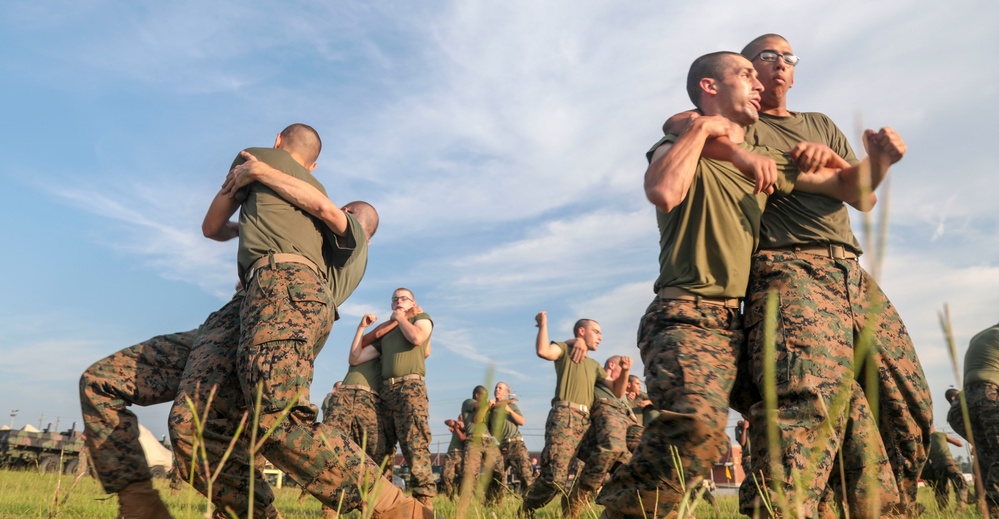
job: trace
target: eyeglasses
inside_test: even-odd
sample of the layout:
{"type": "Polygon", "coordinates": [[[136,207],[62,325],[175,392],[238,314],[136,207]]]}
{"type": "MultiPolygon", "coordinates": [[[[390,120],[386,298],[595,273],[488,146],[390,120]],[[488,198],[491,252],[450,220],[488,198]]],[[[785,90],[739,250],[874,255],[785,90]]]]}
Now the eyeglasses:
{"type": "Polygon", "coordinates": [[[799,57],[791,53],[781,54],[772,50],[763,50],[750,61],[755,61],[757,58],[765,62],[776,62],[779,58],[783,60],[786,65],[793,67],[800,61],[799,57]]]}
{"type": "Polygon", "coordinates": [[[390,301],[394,303],[396,302],[405,301],[412,301],[411,297],[405,296],[401,296],[397,297],[393,296],[390,301]]]}

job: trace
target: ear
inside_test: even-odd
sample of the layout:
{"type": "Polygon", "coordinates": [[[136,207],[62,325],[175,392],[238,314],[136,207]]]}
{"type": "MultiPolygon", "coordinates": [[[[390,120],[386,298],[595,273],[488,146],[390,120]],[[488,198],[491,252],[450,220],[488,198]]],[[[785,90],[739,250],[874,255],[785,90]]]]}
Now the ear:
{"type": "Polygon", "coordinates": [[[311,173],[317,167],[317,163],[313,163],[306,169],[311,173]]]}
{"type": "Polygon", "coordinates": [[[283,141],[282,135],[280,133],[276,136],[273,148],[281,148],[283,141]]]}
{"type": "Polygon", "coordinates": [[[718,93],[716,82],[713,78],[702,78],[699,83],[701,89],[705,92],[715,95],[718,93]]]}

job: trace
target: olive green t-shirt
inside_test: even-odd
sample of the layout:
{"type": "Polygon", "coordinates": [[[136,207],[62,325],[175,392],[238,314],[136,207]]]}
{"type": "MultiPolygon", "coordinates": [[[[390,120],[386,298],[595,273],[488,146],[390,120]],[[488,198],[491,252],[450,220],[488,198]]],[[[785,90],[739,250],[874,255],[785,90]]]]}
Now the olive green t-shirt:
{"type": "MultiPolygon", "coordinates": [[[[347,231],[344,236],[337,236],[331,233],[333,239],[327,239],[326,249],[328,258],[326,262],[327,277],[334,303],[338,307],[349,298],[359,284],[365,273],[368,257],[368,239],[361,225],[353,215],[346,213],[348,223],[347,231]]],[[[339,313],[335,312],[335,320],[339,318],[339,313]]]]}
{"type": "Polygon", "coordinates": [[[645,408],[638,405],[638,402],[642,401],[649,400],[649,397],[647,393],[641,392],[643,393],[639,393],[635,400],[635,404],[631,406],[632,411],[636,417],[639,424],[644,426],[645,419],[644,421],[645,408]]]}
{"type": "Polygon", "coordinates": [[[986,382],[999,385],[999,325],[995,325],[976,334],[971,340],[964,359],[964,380],[965,388],[971,382],[986,382]]]}
{"type": "Polygon", "coordinates": [[[628,414],[630,407],[624,398],[619,398],[613,393],[612,389],[602,382],[596,382],[594,389],[594,400],[601,398],[609,400],[608,404],[613,406],[628,414]]]}
{"type": "Polygon", "coordinates": [[[593,359],[587,358],[581,363],[572,362],[566,342],[551,342],[561,348],[561,355],[554,362],[557,379],[555,396],[552,402],[567,401],[588,407],[592,406],[594,395],[594,386],[597,381],[606,379],[607,375],[603,368],[593,359]]]}
{"type": "Polygon", "coordinates": [[[457,432],[451,432],[451,440],[447,449],[447,452],[462,451],[464,449],[463,445],[464,443],[461,439],[457,432]]]}
{"type": "Polygon", "coordinates": [[[359,385],[369,387],[372,391],[376,392],[380,391],[381,383],[382,379],[381,374],[381,362],[379,358],[375,358],[361,364],[349,366],[347,374],[343,380],[343,383],[349,385],[359,385]]]}
{"type": "MultiPolygon", "coordinates": [[[[425,354],[430,337],[422,344],[417,346],[408,341],[398,327],[397,327],[375,342],[380,343],[382,364],[382,378],[386,379],[413,374],[426,375],[425,354]]],[[[408,319],[410,323],[414,323],[418,320],[427,319],[432,321],[429,315],[424,312],[408,319]]]]}
{"type": "MultiPolygon", "coordinates": [[[[751,256],[757,247],[761,216],[768,195],[762,193],[754,195],[755,183],[737,170],[731,163],[701,157],[686,196],[680,204],[668,213],[656,210],[660,236],[660,275],[653,288],[656,292],[667,286],[682,288],[705,297],[741,298],[745,296],[749,275],[751,256]]],[[[774,192],[790,193],[799,173],[785,154],[766,147],[751,147],[743,143],[743,148],[774,159],[779,172],[774,192]]],[[[670,135],[663,138],[657,146],[675,139],[670,135]]]]}
{"type": "MultiPolygon", "coordinates": [[[[239,223],[238,274],[245,282],[245,275],[253,263],[270,252],[298,254],[313,262],[323,272],[324,258],[323,254],[324,236],[334,236],[325,224],[282,198],[270,188],[259,182],[255,182],[237,191],[235,198],[241,203],[239,223]]],[[[283,172],[308,183],[326,195],[324,187],[286,151],[275,148],[247,148],[249,152],[259,160],[283,172]]],[[[231,167],[242,164],[245,160],[237,156],[231,167]]]]}
{"type": "Polygon", "coordinates": [[[930,436],[930,445],[928,453],[928,458],[935,462],[945,462],[951,458],[950,450],[947,442],[946,433],[940,432],[932,432],[930,436]]]}
{"type": "MultiPolygon", "coordinates": [[[[857,253],[863,252],[851,228],[847,207],[842,201],[821,195],[796,191],[789,194],[776,194],[769,199],[761,221],[760,248],[765,249],[812,243],[844,245],[857,253]]],[[[783,151],[789,151],[800,142],[812,142],[826,145],[851,165],[856,165],[858,161],[847,139],[835,124],[825,114],[806,112],[794,112],[786,117],[761,114],[759,121],[746,130],[746,142],[754,145],[771,147],[783,151]]]]}
{"type": "MultiPolygon", "coordinates": [[[[498,409],[491,412],[490,421],[490,432],[496,433],[499,440],[504,441],[520,437],[519,427],[513,421],[507,411],[499,411],[498,409]],[[502,417],[502,423],[499,422],[502,417]]],[[[513,402],[507,404],[507,409],[512,410],[517,413],[521,414],[519,407],[513,402]]]]}
{"type": "Polygon", "coordinates": [[[481,419],[477,422],[476,420],[478,412],[476,408],[476,400],[469,398],[462,403],[461,412],[462,420],[465,425],[465,434],[469,436],[476,434],[490,434],[488,427],[492,417],[490,417],[491,412],[488,408],[488,403],[486,403],[487,408],[483,412],[481,419]]]}

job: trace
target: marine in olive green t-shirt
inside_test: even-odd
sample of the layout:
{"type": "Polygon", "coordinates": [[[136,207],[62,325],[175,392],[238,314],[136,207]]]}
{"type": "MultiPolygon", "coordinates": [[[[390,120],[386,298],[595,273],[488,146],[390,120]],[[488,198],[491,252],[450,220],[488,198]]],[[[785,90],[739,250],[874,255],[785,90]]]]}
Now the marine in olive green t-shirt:
{"type": "MultiPolygon", "coordinates": [[[[335,234],[322,222],[282,198],[274,190],[259,182],[255,182],[238,190],[235,197],[240,203],[239,227],[238,274],[243,281],[252,264],[270,252],[300,255],[314,263],[324,275],[324,237],[334,240],[335,234]]],[[[287,151],[276,148],[247,148],[246,151],[270,166],[307,183],[326,195],[326,190],[311,173],[294,159],[287,151]]],[[[241,156],[237,156],[230,169],[246,161],[241,156]]]]}
{"type": "MultiPolygon", "coordinates": [[[[769,198],[760,226],[760,249],[779,248],[802,244],[840,244],[860,255],[862,249],[852,230],[846,205],[840,200],[821,195],[798,191],[788,193],[776,193],[769,198]]],[[[761,113],[758,122],[747,128],[745,136],[746,142],[758,146],[766,146],[780,150],[790,150],[802,142],[812,142],[827,145],[838,155],[853,166],[859,162],[846,138],[835,124],[825,114],[809,112],[791,112],[791,116],[777,116],[761,113]]]]}
{"type": "Polygon", "coordinates": [[[343,384],[348,385],[356,385],[368,387],[374,392],[380,391],[382,379],[381,372],[381,363],[380,358],[376,358],[357,365],[350,365],[347,374],[343,380],[343,384]]]}
{"type": "MultiPolygon", "coordinates": [[[[767,199],[766,193],[754,194],[755,182],[745,176],[730,163],[702,157],[699,161],[685,199],[667,214],[657,209],[657,219],[660,232],[660,274],[653,289],[658,292],[662,287],[677,287],[705,297],[724,298],[743,298],[748,284],[751,256],[757,247],[761,218],[767,199]]],[[[778,174],[774,192],[791,193],[799,171],[784,153],[765,147],[753,147],[742,142],[741,147],[776,160],[778,174]]],[[[675,139],[674,135],[667,135],[652,150],[675,139]]]]}
{"type": "MultiPolygon", "coordinates": [[[[426,367],[425,362],[427,346],[429,342],[429,337],[420,345],[414,345],[406,338],[397,327],[373,343],[375,347],[379,347],[382,361],[382,379],[400,377],[412,374],[426,375],[426,367]]],[[[431,320],[430,315],[424,312],[408,319],[411,324],[423,319],[431,320]]]]}
{"type": "Polygon", "coordinates": [[[588,408],[592,406],[594,395],[594,387],[597,381],[607,379],[607,372],[594,360],[588,357],[579,363],[573,362],[570,355],[570,350],[565,342],[558,342],[551,342],[561,349],[561,355],[554,362],[557,379],[555,396],[552,402],[566,401],[585,406],[588,408]]]}
{"type": "Polygon", "coordinates": [[[978,333],[971,340],[964,359],[964,383],[965,387],[974,382],[985,382],[999,385],[999,323],[978,333]]]}

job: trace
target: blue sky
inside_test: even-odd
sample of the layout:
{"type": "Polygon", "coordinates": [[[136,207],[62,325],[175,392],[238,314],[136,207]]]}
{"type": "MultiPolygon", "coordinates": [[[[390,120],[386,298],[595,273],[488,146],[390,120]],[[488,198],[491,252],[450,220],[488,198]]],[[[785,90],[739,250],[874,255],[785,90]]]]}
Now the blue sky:
{"type": "MultiPolygon", "coordinates": [[[[657,274],[658,239],[653,209],[641,192],[645,150],[658,139],[664,118],[689,106],[682,82],[693,58],[720,49],[736,50],[761,33],[783,33],[802,58],[788,105],[795,110],[825,112],[838,122],[860,154],[859,129],[892,125],[908,143],[910,153],[894,169],[876,213],[887,207],[890,230],[880,281],[908,325],[933,390],[938,427],[946,428],[942,394],[954,381],[937,314],[948,303],[960,356],[972,334],[998,321],[999,281],[994,140],[988,133],[999,117],[998,6],[979,2],[846,2],[834,4],[720,2],[592,2],[281,2],[244,1],[140,3],[11,1],[0,20],[3,180],[7,195],[0,209],[7,288],[0,302],[0,424],[80,423],[77,380],[89,363],[154,335],[194,328],[225,302],[235,281],[235,243],[218,244],[200,236],[200,221],[238,149],[271,145],[275,134],[292,121],[315,126],[326,144],[316,172],[335,202],[368,199],[383,215],[365,280],[346,305],[317,364],[312,399],[317,404],[346,370],[346,351],[359,317],[369,310],[387,318],[392,289],[409,286],[436,323],[428,377],[434,440],[447,444],[443,419],[454,416],[475,384],[503,378],[521,398],[528,447],[539,450],[554,383],[553,368],[533,354],[535,312],[549,311],[552,338],[568,338],[572,321],[584,316],[600,320],[606,336],[595,358],[636,353],[635,332],[657,274]]],[[[136,411],[157,437],[166,434],[166,405],[136,411]]],[[[852,214],[859,236],[863,219],[852,214]]]]}

